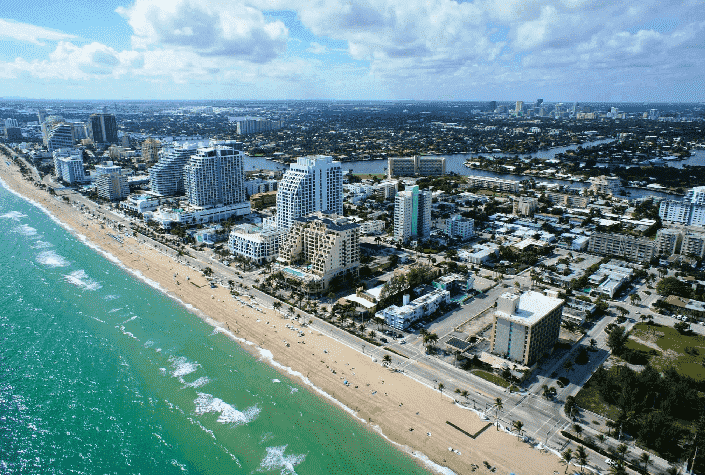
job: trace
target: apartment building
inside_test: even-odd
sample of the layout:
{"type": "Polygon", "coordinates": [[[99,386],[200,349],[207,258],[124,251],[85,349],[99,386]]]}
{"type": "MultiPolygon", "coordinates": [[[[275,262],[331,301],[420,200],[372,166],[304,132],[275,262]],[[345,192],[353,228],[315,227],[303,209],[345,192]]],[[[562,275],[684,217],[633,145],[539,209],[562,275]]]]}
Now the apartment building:
{"type": "Polygon", "coordinates": [[[65,148],[53,151],[53,157],[55,172],[57,179],[71,185],[86,181],[83,163],[83,152],[78,149],[72,149],[65,148]]]}
{"type": "Polygon", "coordinates": [[[157,163],[149,169],[150,188],[152,192],[161,196],[173,196],[185,194],[184,179],[184,168],[191,155],[196,153],[198,146],[196,143],[187,143],[179,144],[175,143],[162,149],[157,163]]]}
{"type": "Polygon", "coordinates": [[[655,241],[656,253],[659,255],[668,257],[679,252],[684,234],[679,230],[667,228],[662,228],[657,231],[655,241]]]}
{"type": "Polygon", "coordinates": [[[589,197],[577,195],[558,193],[549,192],[545,194],[548,199],[554,204],[561,206],[572,208],[586,208],[589,203],[589,197]]]}
{"type": "Polygon", "coordinates": [[[341,163],[333,160],[331,156],[316,155],[318,156],[300,157],[285,173],[278,185],[277,200],[277,226],[282,232],[286,232],[297,218],[308,216],[316,212],[325,212],[343,216],[343,196],[341,163]]]}
{"type": "Polygon", "coordinates": [[[389,177],[437,176],[445,175],[446,165],[446,160],[444,157],[430,156],[414,156],[412,157],[392,157],[388,158],[388,173],[389,177]]]}
{"type": "Polygon", "coordinates": [[[184,168],[184,186],[189,203],[193,206],[203,208],[209,208],[246,203],[244,184],[244,152],[238,149],[241,144],[234,142],[214,142],[211,147],[198,148],[195,154],[191,155],[184,168]]]}
{"type": "Polygon", "coordinates": [[[109,201],[117,201],[125,199],[129,194],[129,185],[126,177],[120,173],[103,173],[96,178],[94,184],[95,184],[98,195],[102,198],[109,201]]]}
{"type": "Polygon", "coordinates": [[[258,264],[274,261],[278,255],[280,236],[274,221],[265,220],[262,226],[258,226],[250,224],[244,224],[233,227],[228,240],[228,248],[233,255],[239,256],[258,264]]]}
{"type": "Polygon", "coordinates": [[[387,325],[399,330],[405,330],[416,321],[436,311],[441,305],[450,303],[450,292],[441,288],[437,288],[431,292],[420,297],[410,302],[407,294],[403,298],[403,305],[400,307],[392,305],[375,313],[375,317],[383,319],[387,325]]]}
{"type": "Polygon", "coordinates": [[[338,216],[319,212],[311,216],[294,219],[292,226],[282,243],[278,260],[284,264],[293,265],[307,263],[300,271],[288,270],[290,274],[296,277],[303,277],[307,274],[311,275],[318,284],[320,290],[327,288],[333,278],[352,274],[357,275],[360,262],[360,226],[338,216]]]}
{"type": "Polygon", "coordinates": [[[469,239],[475,235],[474,230],[474,220],[470,218],[465,218],[460,215],[455,215],[446,220],[446,233],[449,237],[464,240],[469,239]]]}
{"type": "Polygon", "coordinates": [[[683,201],[667,200],[662,201],[659,210],[659,217],[665,222],[690,226],[705,227],[705,187],[696,187],[689,190],[684,197],[683,201]]]}
{"type": "Polygon", "coordinates": [[[683,236],[680,253],[687,256],[693,256],[699,259],[705,258],[705,233],[691,232],[686,232],[684,236],[683,236]]]}
{"type": "Polygon", "coordinates": [[[89,117],[88,126],[88,133],[91,140],[96,144],[103,143],[118,143],[117,125],[115,116],[112,114],[101,113],[97,114],[93,114],[89,117]]]}
{"type": "Polygon", "coordinates": [[[394,221],[394,239],[400,242],[405,242],[411,239],[426,239],[430,237],[431,223],[431,213],[432,195],[429,190],[425,190],[421,191],[418,186],[414,186],[397,193],[395,200],[394,221]]]}
{"type": "Polygon", "coordinates": [[[658,255],[655,242],[646,238],[637,238],[630,235],[599,233],[595,233],[590,236],[588,247],[588,252],[602,255],[622,257],[633,261],[642,262],[647,262],[658,255]]]}
{"type": "Polygon", "coordinates": [[[529,291],[519,295],[507,292],[498,299],[493,325],[491,339],[491,352],[513,361],[518,362],[526,366],[531,366],[535,363],[545,354],[551,351],[558,339],[564,301],[554,296],[545,295],[534,291],[529,291]]]}
{"type": "Polygon", "coordinates": [[[503,192],[518,193],[521,188],[521,181],[503,179],[494,177],[484,176],[467,176],[467,186],[470,188],[479,188],[495,190],[503,192]]]}
{"type": "Polygon", "coordinates": [[[602,176],[590,178],[591,186],[592,190],[599,194],[614,195],[618,194],[622,187],[621,183],[621,179],[617,177],[606,176],[602,176]]]}
{"type": "Polygon", "coordinates": [[[538,200],[533,197],[526,197],[522,196],[517,199],[513,202],[513,214],[520,216],[533,216],[538,207],[538,200]]]}

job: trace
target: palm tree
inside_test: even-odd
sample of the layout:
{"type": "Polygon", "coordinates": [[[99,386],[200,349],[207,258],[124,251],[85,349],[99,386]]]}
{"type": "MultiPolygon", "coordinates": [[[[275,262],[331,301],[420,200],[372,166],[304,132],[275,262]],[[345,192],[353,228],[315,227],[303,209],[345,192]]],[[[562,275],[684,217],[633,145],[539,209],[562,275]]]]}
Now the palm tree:
{"type": "Polygon", "coordinates": [[[641,302],[641,297],[635,292],[630,295],[630,301],[632,305],[635,305],[635,302],[641,302]]]}
{"type": "Polygon", "coordinates": [[[515,420],[512,425],[513,427],[516,431],[519,437],[523,436],[522,435],[523,429],[523,422],[519,420],[515,420]]]}
{"type": "Polygon", "coordinates": [[[383,366],[388,366],[391,364],[392,360],[391,356],[387,354],[383,356],[383,366]]]}
{"type": "Polygon", "coordinates": [[[550,399],[551,395],[551,392],[549,386],[546,384],[545,383],[542,387],[543,393],[544,398],[549,399],[550,399]]]}
{"type": "Polygon", "coordinates": [[[620,444],[619,444],[616,450],[620,457],[620,461],[623,463],[625,459],[626,453],[628,452],[628,448],[626,444],[622,443],[620,444]]]}
{"type": "Polygon", "coordinates": [[[573,459],[573,454],[572,449],[568,448],[561,454],[561,462],[565,464],[566,468],[565,472],[567,475],[567,471],[573,459]]]}
{"type": "Polygon", "coordinates": [[[583,470],[584,466],[588,464],[588,459],[589,461],[588,455],[583,445],[580,445],[576,451],[575,453],[576,459],[577,464],[580,465],[581,469],[581,473],[583,473],[583,470]]]}
{"type": "Polygon", "coordinates": [[[503,409],[503,403],[501,398],[497,397],[494,402],[493,406],[495,409],[496,414],[495,415],[495,420],[497,431],[499,430],[498,417],[499,412],[503,409]]]}
{"type": "Polygon", "coordinates": [[[445,387],[443,383],[438,383],[438,389],[441,393],[442,394],[444,387],[445,387]]]}
{"type": "Polygon", "coordinates": [[[464,397],[466,399],[466,403],[467,401],[469,396],[469,392],[466,390],[462,390],[460,393],[460,395],[464,397]]]}
{"type": "Polygon", "coordinates": [[[640,463],[642,463],[644,468],[644,472],[648,473],[647,468],[651,461],[650,456],[647,452],[642,452],[639,458],[640,463]]]}
{"type": "Polygon", "coordinates": [[[601,433],[596,436],[596,437],[600,443],[604,443],[606,439],[605,435],[601,433]]]}
{"type": "Polygon", "coordinates": [[[273,304],[273,308],[278,311],[282,306],[282,303],[279,301],[275,301],[273,304]]]}

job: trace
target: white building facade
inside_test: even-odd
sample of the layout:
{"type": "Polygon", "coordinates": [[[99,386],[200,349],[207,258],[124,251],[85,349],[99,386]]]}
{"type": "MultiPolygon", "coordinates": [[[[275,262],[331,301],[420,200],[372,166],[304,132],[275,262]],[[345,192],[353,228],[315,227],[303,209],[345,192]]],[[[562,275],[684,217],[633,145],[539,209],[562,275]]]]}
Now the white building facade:
{"type": "Polygon", "coordinates": [[[456,215],[446,220],[446,233],[449,237],[464,240],[469,239],[474,236],[474,220],[470,218],[465,218],[460,215],[456,215]]]}
{"type": "Polygon", "coordinates": [[[401,306],[392,305],[375,313],[375,317],[383,319],[387,325],[399,330],[404,330],[420,319],[435,312],[441,305],[450,303],[450,292],[442,289],[435,289],[435,290],[401,306]]]}
{"type": "Polygon", "coordinates": [[[77,149],[68,149],[64,148],[53,151],[53,156],[56,178],[66,183],[71,184],[81,183],[86,181],[83,163],[83,158],[82,151],[77,149]]]}
{"type": "Polygon", "coordinates": [[[150,184],[150,188],[152,192],[162,196],[172,196],[184,194],[185,190],[184,185],[184,168],[191,155],[195,153],[198,147],[197,143],[187,143],[180,144],[176,143],[161,149],[159,161],[154,166],[149,169],[150,184]]]}
{"type": "Polygon", "coordinates": [[[189,203],[195,207],[208,208],[231,205],[246,202],[244,186],[244,153],[236,148],[235,143],[221,142],[206,148],[198,148],[196,154],[190,156],[189,160],[184,167],[184,186],[189,203]]]}
{"type": "Polygon", "coordinates": [[[336,162],[329,156],[315,156],[298,158],[296,164],[292,164],[279,183],[277,194],[277,226],[282,233],[290,229],[295,219],[308,216],[319,211],[342,216],[343,212],[342,170],[340,162],[336,162]]]}
{"type": "Polygon", "coordinates": [[[430,236],[431,224],[431,212],[432,196],[429,190],[420,191],[418,186],[414,186],[397,193],[395,200],[394,223],[394,239],[400,242],[405,242],[411,239],[426,239],[430,236]]]}
{"type": "Polygon", "coordinates": [[[279,235],[274,222],[265,222],[262,227],[249,224],[245,224],[234,227],[230,234],[228,242],[228,247],[231,253],[249,260],[258,264],[262,264],[266,262],[270,262],[276,259],[279,249],[279,235]]]}

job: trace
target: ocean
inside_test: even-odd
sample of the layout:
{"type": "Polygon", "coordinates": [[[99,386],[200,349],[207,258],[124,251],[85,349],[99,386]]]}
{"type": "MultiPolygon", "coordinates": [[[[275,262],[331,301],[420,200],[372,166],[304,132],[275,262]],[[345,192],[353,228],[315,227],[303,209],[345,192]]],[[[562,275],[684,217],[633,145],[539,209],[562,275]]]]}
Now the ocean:
{"type": "Polygon", "coordinates": [[[362,424],[342,408],[308,391],[302,380],[286,378],[200,317],[67,231],[38,208],[0,186],[0,426],[0,474],[428,474],[420,463],[362,424]]]}

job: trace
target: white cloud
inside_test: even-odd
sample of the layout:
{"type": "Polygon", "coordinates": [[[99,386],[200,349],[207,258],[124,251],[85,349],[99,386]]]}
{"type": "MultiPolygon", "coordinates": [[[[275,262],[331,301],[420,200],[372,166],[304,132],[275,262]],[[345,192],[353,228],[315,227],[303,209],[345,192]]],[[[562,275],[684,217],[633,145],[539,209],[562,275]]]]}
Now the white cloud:
{"type": "Polygon", "coordinates": [[[17,22],[12,20],[4,19],[0,19],[0,39],[8,39],[42,45],[46,44],[41,40],[57,41],[77,38],[73,35],[29,24],[17,22]]]}
{"type": "Polygon", "coordinates": [[[128,8],[120,7],[116,11],[126,19],[134,30],[133,45],[138,49],[170,47],[187,47],[204,56],[219,56],[245,59],[257,63],[270,61],[285,51],[288,31],[281,21],[267,22],[259,9],[236,2],[176,0],[136,0],[134,4],[128,8]]]}
{"type": "Polygon", "coordinates": [[[310,53],[319,55],[324,54],[328,51],[327,47],[316,42],[311,42],[309,46],[306,50],[306,51],[310,53]]]}

